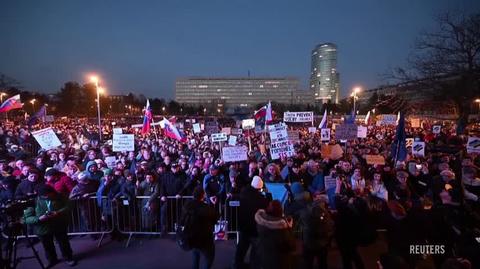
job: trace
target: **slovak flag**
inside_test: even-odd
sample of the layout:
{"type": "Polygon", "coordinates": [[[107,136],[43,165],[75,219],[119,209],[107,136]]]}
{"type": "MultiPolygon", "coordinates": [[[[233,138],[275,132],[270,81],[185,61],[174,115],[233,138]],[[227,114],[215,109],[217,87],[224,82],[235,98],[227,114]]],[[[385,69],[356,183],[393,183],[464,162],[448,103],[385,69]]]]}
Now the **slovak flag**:
{"type": "Polygon", "coordinates": [[[271,105],[271,102],[268,103],[268,104],[264,106],[254,113],[254,118],[257,120],[264,118],[266,124],[271,123],[273,120],[273,113],[271,105]]]}
{"type": "Polygon", "coordinates": [[[7,112],[14,109],[19,109],[23,107],[23,104],[21,103],[20,96],[19,94],[16,95],[6,100],[0,107],[0,112],[7,112]]]}
{"type": "Polygon", "coordinates": [[[325,109],[323,117],[319,125],[319,129],[322,129],[327,128],[327,123],[328,125],[327,118],[327,109],[325,109]]]}
{"type": "Polygon", "coordinates": [[[166,119],[165,119],[161,122],[163,122],[164,134],[168,137],[177,140],[181,142],[186,142],[187,140],[186,136],[177,129],[177,127],[168,120],[166,119]]]}
{"type": "Polygon", "coordinates": [[[150,132],[150,130],[152,119],[153,119],[149,101],[147,98],[147,101],[144,113],[143,125],[142,127],[141,134],[143,135],[149,132],[150,132]]]}

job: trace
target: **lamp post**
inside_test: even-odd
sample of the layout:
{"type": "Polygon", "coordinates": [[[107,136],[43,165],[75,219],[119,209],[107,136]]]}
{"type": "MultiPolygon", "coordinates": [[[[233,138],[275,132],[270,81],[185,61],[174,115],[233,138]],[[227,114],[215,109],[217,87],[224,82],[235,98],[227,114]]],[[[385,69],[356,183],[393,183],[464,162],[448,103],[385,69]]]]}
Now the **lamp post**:
{"type": "Polygon", "coordinates": [[[100,87],[99,86],[99,80],[97,76],[91,76],[90,79],[91,82],[94,83],[96,89],[97,99],[97,109],[98,123],[99,139],[101,142],[102,138],[101,117],[100,110],[100,93],[104,92],[102,91],[104,90],[100,87]]]}
{"type": "Polygon", "coordinates": [[[355,87],[357,88],[354,88],[352,93],[351,95],[353,98],[353,111],[356,112],[356,105],[357,93],[361,91],[361,88],[359,87],[355,87]]]}
{"type": "Polygon", "coordinates": [[[3,103],[3,96],[8,95],[6,93],[2,92],[0,92],[0,103],[4,104],[3,103]]]}
{"type": "Polygon", "coordinates": [[[31,100],[30,99],[30,103],[32,104],[32,116],[35,112],[35,105],[36,99],[35,98],[31,100]]]}
{"type": "Polygon", "coordinates": [[[478,114],[480,114],[480,98],[477,98],[474,102],[478,103],[479,107],[478,108],[478,114]]]}

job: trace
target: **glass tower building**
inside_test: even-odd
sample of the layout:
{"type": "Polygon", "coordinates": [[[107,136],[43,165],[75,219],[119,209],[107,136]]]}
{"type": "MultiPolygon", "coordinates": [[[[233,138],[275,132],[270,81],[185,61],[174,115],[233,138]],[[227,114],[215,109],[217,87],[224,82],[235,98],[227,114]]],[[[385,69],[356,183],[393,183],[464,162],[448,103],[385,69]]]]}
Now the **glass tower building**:
{"type": "Polygon", "coordinates": [[[310,91],[313,91],[316,103],[326,103],[329,101],[332,103],[338,103],[339,99],[339,74],[337,71],[337,46],[331,42],[317,45],[312,51],[311,60],[310,91]]]}

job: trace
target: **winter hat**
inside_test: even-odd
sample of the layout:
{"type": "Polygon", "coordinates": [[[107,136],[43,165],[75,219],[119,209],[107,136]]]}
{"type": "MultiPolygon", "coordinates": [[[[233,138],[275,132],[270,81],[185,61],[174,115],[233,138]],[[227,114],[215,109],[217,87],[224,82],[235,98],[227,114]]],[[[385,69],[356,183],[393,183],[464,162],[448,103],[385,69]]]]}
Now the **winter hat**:
{"type": "Polygon", "coordinates": [[[280,217],[279,218],[283,216],[283,212],[281,203],[277,200],[272,200],[274,201],[271,201],[266,209],[266,213],[271,216],[278,217],[280,217]]]}
{"type": "Polygon", "coordinates": [[[49,176],[53,176],[57,174],[58,173],[57,169],[50,167],[46,169],[45,177],[49,176]]]}
{"type": "Polygon", "coordinates": [[[263,180],[258,176],[254,176],[252,180],[251,185],[252,187],[258,190],[263,188],[263,180]]]}
{"type": "Polygon", "coordinates": [[[86,168],[88,171],[91,166],[96,166],[96,162],[94,161],[90,161],[88,162],[87,163],[86,168]]]}

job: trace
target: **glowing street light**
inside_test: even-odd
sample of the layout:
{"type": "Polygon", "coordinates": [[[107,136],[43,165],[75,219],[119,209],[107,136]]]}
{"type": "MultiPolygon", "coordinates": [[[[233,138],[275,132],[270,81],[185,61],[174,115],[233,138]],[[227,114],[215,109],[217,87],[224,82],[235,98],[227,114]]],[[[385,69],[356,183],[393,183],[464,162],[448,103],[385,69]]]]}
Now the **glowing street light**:
{"type": "Polygon", "coordinates": [[[355,87],[352,92],[351,97],[353,97],[353,111],[356,111],[356,99],[358,98],[357,95],[361,90],[361,88],[359,87],[355,87]]]}
{"type": "Polygon", "coordinates": [[[3,92],[0,92],[0,103],[3,103],[3,96],[6,96],[7,94],[3,92]]]}
{"type": "Polygon", "coordinates": [[[34,98],[35,99],[30,100],[30,103],[32,104],[33,114],[35,111],[35,102],[38,101],[34,98]]]}
{"type": "Polygon", "coordinates": [[[479,107],[479,115],[480,113],[480,98],[478,98],[473,101],[477,103],[478,103],[479,107]]]}
{"type": "Polygon", "coordinates": [[[100,142],[102,139],[102,132],[101,123],[100,104],[100,94],[103,93],[104,93],[104,89],[100,87],[99,86],[99,80],[98,76],[94,75],[92,75],[91,77],[90,75],[90,80],[95,86],[97,97],[97,107],[98,125],[99,136],[100,142]]]}

